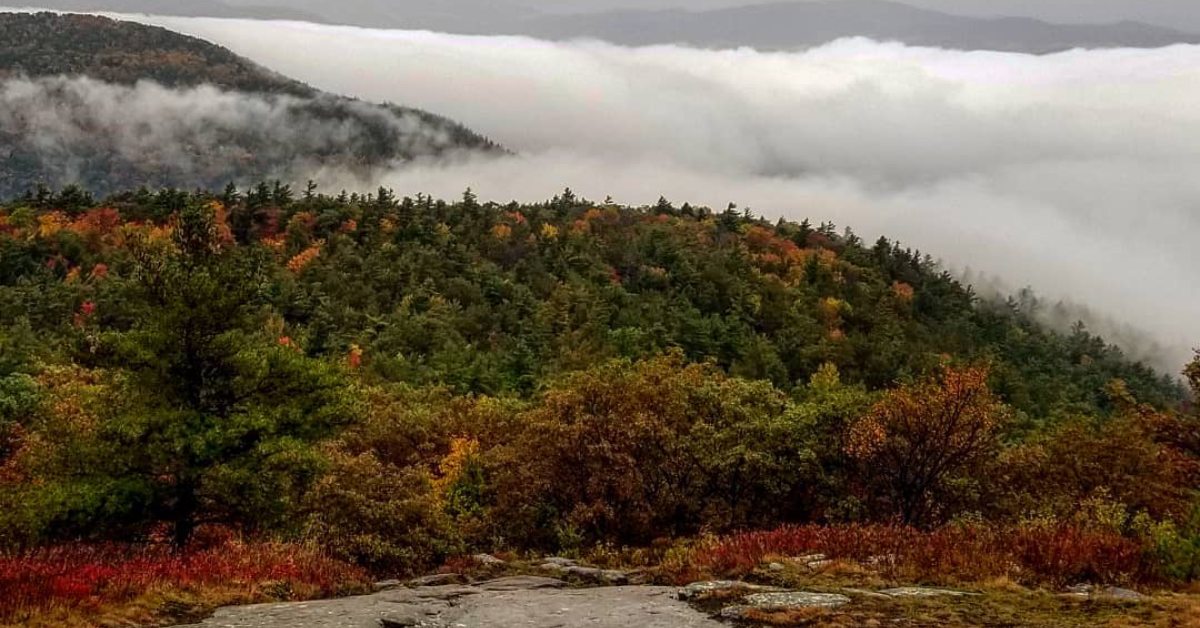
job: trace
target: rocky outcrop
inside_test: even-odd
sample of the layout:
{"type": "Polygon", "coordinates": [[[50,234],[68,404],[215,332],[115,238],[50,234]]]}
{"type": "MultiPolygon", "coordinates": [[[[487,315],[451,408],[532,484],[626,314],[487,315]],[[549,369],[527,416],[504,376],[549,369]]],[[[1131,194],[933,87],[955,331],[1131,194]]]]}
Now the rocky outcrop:
{"type": "Polygon", "coordinates": [[[558,557],[552,557],[544,560],[539,569],[541,569],[572,580],[601,585],[619,585],[628,584],[630,579],[626,572],[581,565],[570,559],[558,557]]]}
{"type": "Polygon", "coordinates": [[[850,603],[851,599],[844,595],[838,594],[797,591],[783,592],[757,593],[747,596],[742,603],[724,608],[721,613],[722,617],[733,619],[749,619],[753,611],[775,612],[802,609],[830,609],[839,607],[850,603]]]}
{"type": "Polygon", "coordinates": [[[676,594],[677,599],[688,601],[699,601],[712,598],[726,598],[738,597],[749,593],[762,592],[777,592],[783,590],[776,587],[772,587],[752,584],[740,581],[722,580],[715,581],[703,581],[692,583],[679,589],[676,594]]]}
{"type": "Polygon", "coordinates": [[[395,589],[364,596],[323,601],[222,608],[211,618],[190,628],[552,628],[578,626],[601,628],[719,628],[722,624],[677,598],[675,589],[649,586],[618,586],[570,589],[563,580],[532,576],[514,576],[468,585],[449,584],[395,589]]]}
{"type": "Polygon", "coordinates": [[[1082,584],[1069,587],[1063,595],[1067,597],[1071,597],[1083,599],[1097,598],[1126,601],[1140,601],[1146,599],[1146,596],[1136,591],[1129,589],[1112,586],[1106,587],[1098,587],[1088,584],[1082,584]]]}

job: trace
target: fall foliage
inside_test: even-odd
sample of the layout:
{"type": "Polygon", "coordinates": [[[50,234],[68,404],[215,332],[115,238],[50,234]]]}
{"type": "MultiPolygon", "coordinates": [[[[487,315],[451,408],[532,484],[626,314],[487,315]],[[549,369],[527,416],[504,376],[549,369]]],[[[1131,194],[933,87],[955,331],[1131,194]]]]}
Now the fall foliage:
{"type": "MultiPolygon", "coordinates": [[[[71,193],[31,195],[0,207],[0,565],[23,565],[69,541],[193,556],[211,536],[322,547],[321,558],[388,576],[429,570],[451,557],[481,551],[585,552],[592,548],[655,548],[698,537],[675,565],[681,574],[734,575],[772,551],[897,554],[896,573],[924,579],[939,573],[1057,583],[1076,577],[1173,585],[1200,578],[1200,418],[1185,386],[1200,390],[1200,357],[1180,378],[1157,373],[1081,328],[1056,332],[1027,317],[1019,304],[983,301],[926,257],[884,239],[869,246],[827,225],[768,223],[748,214],[661,203],[641,209],[594,203],[570,193],[531,205],[482,203],[469,193],[457,204],[390,193],[297,196],[283,183],[212,193],[137,192],[95,202],[71,193]]],[[[82,582],[128,602],[111,580],[83,575],[82,582]]]]}

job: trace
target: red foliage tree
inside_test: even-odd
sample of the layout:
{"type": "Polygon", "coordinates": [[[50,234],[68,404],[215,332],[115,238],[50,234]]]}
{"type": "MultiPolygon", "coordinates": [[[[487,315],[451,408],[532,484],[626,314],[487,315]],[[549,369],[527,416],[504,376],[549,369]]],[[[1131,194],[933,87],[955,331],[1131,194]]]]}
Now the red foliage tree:
{"type": "Polygon", "coordinates": [[[939,375],[891,391],[850,428],[846,448],[849,455],[860,462],[869,500],[879,502],[883,509],[908,524],[927,525],[942,516],[952,505],[953,481],[975,477],[972,473],[998,449],[998,433],[1008,414],[1006,407],[992,394],[987,385],[988,367],[974,366],[965,368],[945,368],[939,375]]]}

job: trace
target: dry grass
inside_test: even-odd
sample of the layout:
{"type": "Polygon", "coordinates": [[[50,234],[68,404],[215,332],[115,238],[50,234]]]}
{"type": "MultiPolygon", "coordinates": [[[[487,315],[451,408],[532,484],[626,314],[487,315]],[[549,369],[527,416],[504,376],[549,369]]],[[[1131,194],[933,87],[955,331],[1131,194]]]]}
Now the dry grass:
{"type": "Polygon", "coordinates": [[[770,531],[746,533],[703,541],[664,560],[664,572],[678,582],[715,577],[741,577],[754,571],[770,557],[822,553],[835,561],[829,568],[853,571],[864,567],[896,581],[951,584],[1005,578],[1024,584],[1062,585],[1080,582],[1109,584],[1156,583],[1154,571],[1140,543],[1116,534],[1089,531],[1069,526],[954,526],[927,532],[906,527],[874,525],[816,526],[788,526],[770,531]]]}

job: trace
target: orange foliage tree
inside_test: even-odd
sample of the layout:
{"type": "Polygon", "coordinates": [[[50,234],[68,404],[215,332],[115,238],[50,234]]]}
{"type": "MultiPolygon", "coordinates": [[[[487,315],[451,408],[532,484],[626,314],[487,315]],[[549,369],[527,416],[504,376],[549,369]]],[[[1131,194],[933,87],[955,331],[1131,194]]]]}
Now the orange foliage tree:
{"type": "Polygon", "coordinates": [[[786,509],[798,506],[793,490],[805,485],[808,461],[805,421],[788,413],[787,399],[767,383],[728,378],[709,365],[685,365],[679,354],[634,363],[616,362],[569,377],[544,394],[537,405],[520,415],[511,442],[491,453],[488,463],[495,500],[492,519],[511,530],[503,536],[531,539],[531,544],[562,547],[577,542],[646,543],[660,537],[749,526],[777,520],[786,509]]]}
{"type": "Polygon", "coordinates": [[[868,491],[868,499],[908,524],[927,525],[946,516],[962,483],[972,481],[973,473],[998,450],[1000,429],[1008,415],[1008,410],[990,390],[987,383],[989,369],[983,365],[962,368],[946,367],[937,376],[900,387],[888,393],[865,415],[851,425],[847,440],[847,454],[861,463],[861,477],[868,491]]]}

